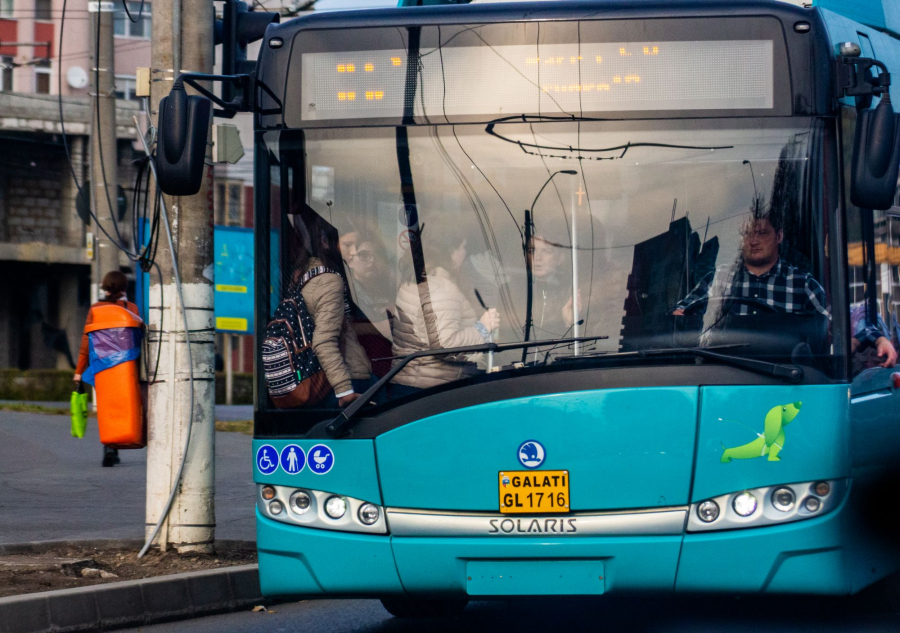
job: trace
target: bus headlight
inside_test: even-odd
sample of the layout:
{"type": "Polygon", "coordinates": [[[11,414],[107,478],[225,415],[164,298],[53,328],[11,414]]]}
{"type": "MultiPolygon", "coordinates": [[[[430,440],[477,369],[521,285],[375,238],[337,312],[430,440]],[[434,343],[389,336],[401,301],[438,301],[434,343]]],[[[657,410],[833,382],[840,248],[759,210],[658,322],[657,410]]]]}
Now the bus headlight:
{"type": "Polygon", "coordinates": [[[342,497],[336,496],[331,496],[326,502],[325,507],[325,511],[328,516],[334,519],[340,519],[346,512],[347,506],[346,502],[342,497]]]}
{"type": "Polygon", "coordinates": [[[257,507],[260,514],[267,519],[302,527],[326,530],[363,533],[376,535],[389,533],[384,509],[377,503],[329,492],[278,485],[267,484],[258,486],[257,507]]]}
{"type": "Polygon", "coordinates": [[[299,490],[290,496],[290,506],[293,511],[298,514],[303,514],[308,511],[311,505],[311,499],[308,493],[302,490],[299,490]]]}
{"type": "Polygon", "coordinates": [[[757,509],[757,499],[752,493],[745,491],[735,496],[732,503],[735,512],[742,517],[747,517],[752,515],[757,509]]]}
{"type": "Polygon", "coordinates": [[[796,498],[793,490],[787,487],[779,487],[772,494],[772,503],[773,507],[782,512],[788,512],[793,508],[796,498]]]}
{"type": "Polygon", "coordinates": [[[697,515],[704,523],[710,523],[714,521],[718,518],[720,511],[718,504],[714,501],[708,500],[699,504],[697,508],[697,515]]]}
{"type": "Polygon", "coordinates": [[[366,503],[359,508],[358,515],[361,522],[366,525],[372,525],[377,521],[380,516],[380,511],[378,507],[370,503],[366,503]]]}
{"type": "Polygon", "coordinates": [[[847,480],[837,480],[801,482],[763,487],[725,494],[693,503],[688,518],[687,533],[715,530],[727,530],[760,527],[810,519],[834,510],[844,500],[849,484],[847,480]]]}

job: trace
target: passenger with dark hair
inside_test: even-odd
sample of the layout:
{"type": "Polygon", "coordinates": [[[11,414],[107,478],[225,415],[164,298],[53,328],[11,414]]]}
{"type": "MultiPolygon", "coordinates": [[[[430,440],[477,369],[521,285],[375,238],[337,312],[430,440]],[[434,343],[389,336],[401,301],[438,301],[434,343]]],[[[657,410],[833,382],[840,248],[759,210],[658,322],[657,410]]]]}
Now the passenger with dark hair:
{"type": "MultiPolygon", "coordinates": [[[[533,278],[532,321],[532,334],[534,340],[541,340],[563,338],[570,334],[574,321],[574,303],[571,278],[566,278],[562,271],[565,258],[565,248],[548,240],[544,236],[538,235],[530,239],[526,255],[531,266],[533,278]]],[[[579,290],[578,299],[581,304],[581,294],[579,290]]]]}
{"type": "MultiPolygon", "coordinates": [[[[452,218],[437,220],[433,216],[422,227],[422,238],[430,247],[425,252],[428,280],[416,285],[409,256],[403,261],[405,282],[399,287],[396,303],[397,313],[392,323],[394,356],[402,356],[422,350],[477,345],[490,340],[492,331],[499,326],[500,317],[496,309],[491,308],[478,317],[472,305],[459,286],[458,274],[467,257],[468,239],[464,227],[452,218]]],[[[395,376],[389,391],[391,397],[406,395],[422,389],[450,382],[474,373],[477,367],[472,357],[422,357],[412,361],[395,376]]]]}
{"type": "MultiPolygon", "coordinates": [[[[93,311],[95,307],[113,304],[123,307],[138,316],[139,310],[135,304],[127,300],[126,291],[128,283],[126,276],[118,270],[114,270],[107,273],[102,280],[99,293],[99,300],[91,306],[86,320],[85,329],[93,323],[93,311]]],[[[82,375],[89,365],[89,338],[86,330],[82,335],[78,361],[73,378],[74,382],[81,383],[82,375]]],[[[120,462],[117,449],[104,446],[104,455],[102,463],[103,467],[110,467],[120,462]]]]}
{"type": "MultiPolygon", "coordinates": [[[[354,305],[352,324],[359,340],[371,362],[374,375],[379,378],[390,370],[392,352],[390,336],[390,319],[395,309],[394,304],[397,288],[394,274],[389,264],[386,249],[379,235],[371,228],[353,232],[355,239],[349,258],[342,247],[343,258],[352,280],[352,296],[354,305]]],[[[344,244],[344,235],[341,239],[344,244]]]]}
{"type": "Polygon", "coordinates": [[[319,407],[346,407],[360,396],[371,384],[371,365],[350,324],[350,306],[337,230],[308,206],[303,205],[303,209],[294,218],[294,230],[291,258],[292,277],[288,293],[300,292],[314,322],[312,348],[334,392],[319,407]]]}

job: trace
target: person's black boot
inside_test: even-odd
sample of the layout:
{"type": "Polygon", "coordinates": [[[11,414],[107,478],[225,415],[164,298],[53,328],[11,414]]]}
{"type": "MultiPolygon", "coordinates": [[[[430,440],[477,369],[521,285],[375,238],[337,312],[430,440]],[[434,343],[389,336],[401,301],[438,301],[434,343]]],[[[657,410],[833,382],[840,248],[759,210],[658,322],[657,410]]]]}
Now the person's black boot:
{"type": "Polygon", "coordinates": [[[118,464],[121,462],[118,449],[111,449],[113,450],[114,458],[114,464],[118,464]]]}
{"type": "Polygon", "coordinates": [[[102,464],[103,467],[112,467],[116,462],[118,458],[116,449],[104,446],[104,454],[102,464]]]}

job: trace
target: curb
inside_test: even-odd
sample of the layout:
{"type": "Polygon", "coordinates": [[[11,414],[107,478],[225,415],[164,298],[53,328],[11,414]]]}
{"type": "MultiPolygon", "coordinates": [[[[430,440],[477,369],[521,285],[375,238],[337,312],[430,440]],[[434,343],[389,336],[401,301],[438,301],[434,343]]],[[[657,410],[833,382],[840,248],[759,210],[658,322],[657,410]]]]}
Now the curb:
{"type": "MultiPolygon", "coordinates": [[[[144,544],[144,539],[88,539],[80,540],[41,541],[0,544],[0,555],[29,554],[37,554],[63,547],[73,547],[119,549],[132,549],[139,550],[144,544]]],[[[225,539],[217,539],[214,544],[228,548],[256,549],[257,545],[255,541],[225,539]]]]}
{"type": "Polygon", "coordinates": [[[0,598],[0,633],[63,633],[104,630],[184,619],[237,610],[262,601],[257,565],[244,565],[213,570],[198,571],[151,578],[0,598]]]}

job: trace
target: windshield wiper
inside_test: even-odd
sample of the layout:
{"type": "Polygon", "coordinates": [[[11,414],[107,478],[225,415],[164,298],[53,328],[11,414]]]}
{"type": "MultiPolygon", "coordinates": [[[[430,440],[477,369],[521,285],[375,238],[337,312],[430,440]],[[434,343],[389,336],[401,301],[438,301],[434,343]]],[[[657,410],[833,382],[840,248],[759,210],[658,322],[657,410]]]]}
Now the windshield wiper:
{"type": "Polygon", "coordinates": [[[418,351],[399,358],[397,363],[382,377],[355,401],[348,406],[333,420],[326,427],[326,432],[331,436],[338,436],[350,428],[357,412],[361,409],[398,373],[412,360],[425,357],[445,356],[483,352],[492,352],[496,353],[510,350],[523,349],[539,346],[552,346],[608,339],[608,336],[594,336],[590,337],[574,337],[550,340],[532,341],[512,343],[487,343],[476,345],[451,348],[443,348],[418,351]]]}
{"type": "Polygon", "coordinates": [[[673,355],[686,355],[704,359],[714,360],[724,364],[792,381],[800,381],[804,375],[802,368],[796,365],[781,364],[749,358],[720,353],[713,350],[731,349],[745,346],[745,344],[728,344],[707,348],[664,348],[615,353],[607,353],[584,355],[577,357],[560,358],[557,362],[574,362],[591,358],[647,357],[673,355]]]}
{"type": "Polygon", "coordinates": [[[715,352],[705,348],[671,348],[669,349],[655,349],[638,351],[637,354],[642,357],[672,355],[692,355],[699,358],[719,361],[724,364],[753,371],[764,375],[768,375],[793,381],[800,381],[804,375],[802,368],[796,365],[782,364],[715,352]]]}

